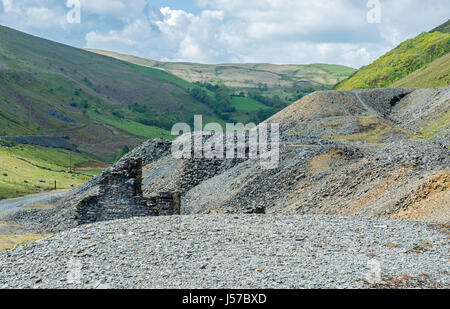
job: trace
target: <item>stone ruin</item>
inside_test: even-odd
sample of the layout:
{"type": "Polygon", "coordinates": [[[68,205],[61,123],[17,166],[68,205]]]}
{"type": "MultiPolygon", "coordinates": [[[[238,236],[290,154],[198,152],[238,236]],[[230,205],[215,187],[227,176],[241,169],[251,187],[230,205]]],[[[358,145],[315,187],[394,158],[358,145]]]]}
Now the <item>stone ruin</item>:
{"type": "Polygon", "coordinates": [[[148,199],[148,204],[150,208],[158,212],[154,215],[164,216],[177,215],[181,215],[181,193],[176,191],[166,191],[158,193],[159,195],[148,199]]]}
{"type": "MultiPolygon", "coordinates": [[[[177,191],[161,191],[150,197],[144,197],[142,189],[142,167],[151,163],[171,153],[171,142],[160,139],[148,141],[134,149],[115,164],[89,183],[77,189],[74,199],[68,203],[75,206],[75,219],[78,225],[88,224],[96,222],[136,217],[181,215],[181,195],[188,191],[200,183],[226,171],[243,162],[249,158],[217,159],[185,159],[185,165],[177,191]]],[[[247,214],[265,214],[265,208],[258,206],[250,206],[243,211],[247,214]]],[[[245,149],[246,156],[249,149],[245,149]]],[[[248,141],[248,135],[245,140],[248,141]]]]}
{"type": "Polygon", "coordinates": [[[76,219],[79,225],[103,221],[137,217],[167,215],[180,215],[181,210],[180,203],[181,200],[179,192],[162,192],[157,196],[150,198],[144,198],[142,190],[142,159],[138,157],[130,157],[125,160],[121,160],[115,165],[104,172],[97,178],[95,194],[90,194],[79,201],[76,206],[76,219]]]}

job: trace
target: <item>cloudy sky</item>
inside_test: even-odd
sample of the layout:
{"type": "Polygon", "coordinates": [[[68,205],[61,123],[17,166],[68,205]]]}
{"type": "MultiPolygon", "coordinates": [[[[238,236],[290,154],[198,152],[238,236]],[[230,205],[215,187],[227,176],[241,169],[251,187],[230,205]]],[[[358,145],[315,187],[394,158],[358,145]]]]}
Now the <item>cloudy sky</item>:
{"type": "Polygon", "coordinates": [[[444,23],[450,16],[449,0],[165,0],[0,0],[0,24],[32,34],[74,46],[103,49],[165,61],[184,61],[205,63],[260,62],[283,64],[332,63],[348,65],[356,68],[367,64],[405,40],[444,23]]]}

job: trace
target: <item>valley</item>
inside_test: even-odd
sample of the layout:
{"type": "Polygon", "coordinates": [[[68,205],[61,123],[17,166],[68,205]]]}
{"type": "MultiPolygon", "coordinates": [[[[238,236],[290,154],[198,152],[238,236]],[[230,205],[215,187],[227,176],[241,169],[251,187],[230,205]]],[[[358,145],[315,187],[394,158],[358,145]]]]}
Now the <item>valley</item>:
{"type": "Polygon", "coordinates": [[[222,64],[214,65],[190,63],[185,63],[163,62],[108,51],[88,49],[89,51],[144,66],[159,69],[168,72],[193,83],[203,83],[222,84],[234,90],[247,92],[257,91],[263,95],[270,97],[276,95],[283,100],[290,102],[296,101],[301,96],[317,90],[322,90],[329,89],[337,83],[354,73],[356,70],[346,66],[323,64],[297,65],[253,64],[222,64]]]}
{"type": "MultiPolygon", "coordinates": [[[[194,115],[201,114],[207,122],[217,122],[223,125],[227,122],[259,123],[290,104],[295,97],[305,95],[317,89],[330,88],[334,82],[350,75],[353,69],[340,66],[324,65],[300,66],[286,66],[258,65],[258,69],[245,65],[238,70],[241,76],[253,70],[262,74],[262,81],[268,76],[277,76],[270,84],[271,90],[266,91],[262,83],[245,85],[245,89],[229,87],[227,83],[216,83],[209,79],[184,79],[172,74],[176,71],[148,67],[147,62],[137,61],[124,56],[122,60],[90,52],[32,36],[0,25],[0,53],[1,57],[0,84],[0,137],[16,139],[21,136],[36,136],[42,138],[63,138],[68,147],[78,152],[74,156],[86,161],[101,161],[106,166],[116,161],[127,152],[147,139],[157,138],[174,139],[170,132],[172,125],[178,122],[192,123],[194,115]],[[288,75],[294,76],[282,94],[271,88],[288,75]],[[288,90],[289,97],[284,98],[288,90]]],[[[50,185],[23,183],[28,179],[4,179],[0,187],[0,199],[14,197],[47,189],[50,185]]],[[[82,184],[87,178],[71,182],[57,173],[50,174],[34,167],[36,179],[53,178],[65,189],[82,184]]],[[[223,74],[228,80],[237,78],[226,70],[223,74]]],[[[5,167],[9,159],[4,158],[5,167]]],[[[53,165],[52,159],[47,164],[53,165]]],[[[10,170],[3,168],[5,173],[10,170]]]]}
{"type": "Polygon", "coordinates": [[[0,26],[0,289],[28,288],[141,289],[193,288],[288,289],[448,289],[450,285],[449,261],[450,209],[450,104],[449,69],[450,35],[449,22],[406,41],[372,63],[357,70],[342,65],[207,64],[163,62],[109,51],[73,48],[0,26]],[[226,122],[256,123],[256,128],[235,134],[230,145],[223,136],[200,130],[173,137],[171,126],[181,121],[194,128],[194,115],[202,115],[203,124],[216,122],[223,126],[226,122]],[[174,156],[174,145],[188,147],[183,157],[174,156]],[[260,163],[270,155],[278,163],[268,167],[260,163]],[[215,156],[207,157],[208,150],[218,151],[215,156]]]}
{"type": "Polygon", "coordinates": [[[418,134],[420,123],[449,104],[450,89],[381,89],[352,92],[324,91],[309,95],[266,121],[280,123],[280,164],[276,169],[262,170],[258,161],[250,159],[174,159],[170,153],[171,142],[160,139],[150,140],[133,150],[89,183],[43,202],[41,209],[21,209],[2,218],[3,224],[24,237],[51,234],[55,236],[4,253],[0,263],[8,271],[0,275],[0,283],[8,287],[95,288],[102,284],[112,288],[229,287],[329,288],[448,288],[449,274],[445,272],[449,214],[450,162],[447,126],[425,139],[418,134]],[[52,262],[58,251],[54,248],[82,250],[83,257],[79,259],[88,265],[85,284],[72,284],[61,281],[65,273],[58,262],[52,262]],[[363,267],[375,257],[391,267],[383,273],[380,285],[369,283],[363,267]],[[26,275],[42,252],[48,252],[51,261],[40,264],[40,281],[36,283],[26,275]],[[173,212],[168,216],[160,213],[168,207],[179,207],[179,214],[173,212]],[[31,249],[31,258],[20,264],[15,261],[31,249]],[[112,277],[105,265],[116,265],[118,273],[112,277]],[[128,249],[120,252],[112,250],[112,243],[128,249]],[[156,263],[148,270],[141,262],[156,263]],[[331,261],[344,273],[329,267],[331,261]],[[160,196],[173,195],[169,203],[160,196]],[[211,273],[221,280],[211,282],[211,273]],[[129,266],[117,265],[122,260],[126,260],[129,266]],[[416,105],[425,106],[418,114],[416,105]],[[161,280],[160,273],[165,273],[169,276],[161,280]],[[316,262],[323,266],[311,269],[316,262]],[[181,203],[174,201],[178,193],[181,203]],[[314,147],[300,146],[314,143],[314,147]]]}

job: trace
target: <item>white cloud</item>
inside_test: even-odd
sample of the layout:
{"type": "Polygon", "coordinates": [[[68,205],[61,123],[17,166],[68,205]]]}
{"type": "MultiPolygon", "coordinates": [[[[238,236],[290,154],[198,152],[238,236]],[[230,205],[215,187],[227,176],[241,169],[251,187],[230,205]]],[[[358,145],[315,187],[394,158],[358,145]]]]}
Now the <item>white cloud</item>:
{"type": "Polygon", "coordinates": [[[59,7],[52,6],[52,1],[48,0],[39,1],[35,0],[25,0],[21,1],[7,0],[2,0],[3,8],[3,13],[0,13],[0,20],[1,24],[12,26],[20,30],[37,29],[42,30],[63,29],[67,26],[67,22],[64,11],[59,7]]]}
{"type": "Polygon", "coordinates": [[[87,47],[93,48],[112,49],[122,52],[128,52],[132,51],[137,54],[160,59],[163,57],[175,61],[183,61],[214,62],[219,57],[223,56],[221,44],[218,40],[218,34],[215,30],[223,20],[224,16],[223,11],[211,10],[204,10],[198,16],[181,10],[174,10],[168,7],[163,7],[157,12],[152,11],[147,13],[146,17],[134,20],[132,23],[128,24],[120,31],[110,31],[106,32],[94,31],[87,34],[86,37],[87,47]],[[122,38],[128,38],[125,42],[122,38]]]}
{"type": "Polygon", "coordinates": [[[159,12],[150,12],[148,20],[141,22],[142,27],[128,32],[129,24],[118,32],[93,32],[86,35],[87,46],[93,48],[114,49],[125,53],[131,50],[140,56],[163,58],[178,61],[186,61],[212,63],[223,62],[241,62],[308,63],[317,62],[342,63],[358,66],[376,57],[370,55],[364,47],[357,44],[353,38],[354,29],[370,28],[365,19],[366,13],[365,8],[352,7],[348,1],[340,0],[333,3],[322,1],[311,2],[282,0],[278,1],[263,0],[227,1],[215,0],[217,1],[202,1],[203,11],[197,15],[181,10],[175,10],[168,7],[161,8],[159,12]],[[124,47],[121,37],[128,37],[124,47]],[[340,32],[339,39],[330,36],[340,32]],[[354,18],[348,18],[345,14],[351,14],[354,18]],[[157,55],[164,50],[164,54],[157,55]]]}
{"type": "Polygon", "coordinates": [[[3,7],[5,12],[8,13],[16,13],[20,12],[20,9],[18,7],[14,6],[13,0],[2,0],[3,7]]]}
{"type": "Polygon", "coordinates": [[[101,15],[113,16],[122,18],[126,17],[137,16],[141,15],[143,11],[147,4],[147,0],[134,0],[130,1],[122,0],[80,0],[83,12],[101,15]]]}

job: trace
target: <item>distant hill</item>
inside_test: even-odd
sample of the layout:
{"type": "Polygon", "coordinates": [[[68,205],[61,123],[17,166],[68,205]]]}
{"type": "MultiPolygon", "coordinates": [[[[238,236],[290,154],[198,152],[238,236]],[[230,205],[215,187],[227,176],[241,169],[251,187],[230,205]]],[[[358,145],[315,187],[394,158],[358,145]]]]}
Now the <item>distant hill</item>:
{"type": "Polygon", "coordinates": [[[205,66],[205,72],[215,71],[220,77],[222,72],[238,72],[228,76],[230,84],[235,77],[237,84],[253,87],[253,92],[230,89],[227,83],[190,83],[201,79],[190,77],[188,81],[163,70],[165,65],[176,73],[182,72],[182,67],[187,66],[185,74],[194,74],[203,65],[157,63],[150,65],[148,60],[117,59],[61,44],[23,33],[0,25],[0,136],[64,136],[80,150],[90,154],[103,161],[112,162],[128,150],[146,139],[161,137],[168,139],[172,138],[169,131],[174,123],[181,122],[192,123],[195,114],[201,114],[207,122],[261,122],[299,98],[317,89],[330,88],[336,81],[350,75],[353,69],[331,65],[291,66],[260,65],[224,66],[205,66]],[[259,73],[263,78],[257,79],[259,73]]]}
{"type": "Polygon", "coordinates": [[[136,145],[148,138],[160,137],[171,138],[169,130],[175,122],[191,122],[196,113],[212,120],[221,120],[220,116],[211,108],[191,95],[189,90],[197,86],[164,71],[140,66],[89,52],[26,34],[0,25],[0,136],[28,135],[45,136],[65,136],[82,151],[92,154],[101,160],[111,162],[121,155],[123,151],[136,145]]]}
{"type": "MultiPolygon", "coordinates": [[[[413,39],[407,40],[391,51],[381,57],[371,64],[361,69],[347,79],[339,83],[335,87],[336,90],[351,90],[371,88],[382,88],[387,87],[421,69],[428,69],[424,74],[422,71],[421,76],[426,73],[426,79],[432,79],[432,84],[438,86],[444,86],[448,85],[448,77],[445,77],[445,70],[435,65],[430,65],[434,61],[447,54],[450,50],[450,45],[449,20],[446,23],[427,33],[423,33],[413,39]]],[[[411,83],[419,87],[425,87],[430,86],[430,82],[421,84],[420,78],[417,82],[409,81],[411,83]]],[[[439,63],[445,63],[446,58],[442,58],[439,63]]],[[[406,81],[404,85],[409,84],[406,81]]]]}
{"type": "Polygon", "coordinates": [[[163,70],[191,82],[197,82],[219,84],[223,84],[238,91],[249,91],[260,90],[261,95],[270,96],[277,95],[283,100],[293,102],[304,95],[317,90],[329,89],[338,82],[346,78],[357,70],[346,66],[322,64],[296,65],[254,64],[221,64],[215,65],[191,63],[161,62],[149,59],[102,50],[88,49],[90,51],[140,65],[163,70]]]}

